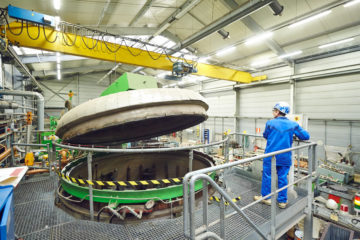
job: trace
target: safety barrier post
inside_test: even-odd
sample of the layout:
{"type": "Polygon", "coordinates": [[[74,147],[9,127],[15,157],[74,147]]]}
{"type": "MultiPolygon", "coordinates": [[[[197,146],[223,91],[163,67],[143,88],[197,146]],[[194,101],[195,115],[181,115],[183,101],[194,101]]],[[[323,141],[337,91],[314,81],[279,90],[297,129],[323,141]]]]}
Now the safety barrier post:
{"type": "Polygon", "coordinates": [[[203,210],[203,225],[205,226],[205,230],[207,233],[208,229],[208,188],[207,181],[205,180],[203,180],[203,188],[202,192],[203,196],[203,200],[202,204],[203,210]]]}
{"type": "Polygon", "coordinates": [[[225,239],[225,203],[224,198],[225,197],[221,196],[219,206],[220,204],[220,237],[223,239],[225,239]]]}
{"type": "Polygon", "coordinates": [[[307,191],[308,195],[307,197],[308,203],[307,201],[306,215],[304,221],[304,240],[311,240],[312,238],[313,227],[312,208],[312,179],[313,163],[315,160],[315,145],[313,145],[308,147],[308,175],[310,176],[307,180],[307,191]]]}
{"type": "MultiPolygon", "coordinates": [[[[94,212],[93,195],[93,191],[92,184],[89,183],[89,193],[90,217],[91,221],[95,220],[94,219],[94,212]]],[[[89,152],[87,157],[88,175],[88,179],[91,183],[92,179],[92,152],[89,152]]]]}
{"type": "MultiPolygon", "coordinates": [[[[271,239],[274,240],[275,240],[276,226],[276,204],[277,194],[275,194],[271,196],[271,239]]],[[[276,159],[274,155],[271,160],[271,192],[277,191],[276,190],[276,159]]]]}

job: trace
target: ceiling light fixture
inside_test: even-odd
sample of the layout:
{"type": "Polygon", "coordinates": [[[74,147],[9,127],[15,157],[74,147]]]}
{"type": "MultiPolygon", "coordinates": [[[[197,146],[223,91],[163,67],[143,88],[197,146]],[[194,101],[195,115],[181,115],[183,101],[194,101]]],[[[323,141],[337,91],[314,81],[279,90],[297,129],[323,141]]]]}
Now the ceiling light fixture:
{"type": "Polygon", "coordinates": [[[356,4],[360,3],[360,0],[356,0],[349,2],[345,4],[344,3],[344,7],[347,7],[352,6],[356,4]]]}
{"type": "Polygon", "coordinates": [[[252,67],[261,66],[266,64],[270,62],[270,59],[264,59],[262,60],[256,61],[252,63],[251,64],[252,67]]]}
{"type": "Polygon", "coordinates": [[[295,56],[303,53],[302,52],[300,49],[299,51],[297,51],[290,53],[279,56],[280,59],[281,57],[281,59],[290,57],[295,56]]]}
{"type": "Polygon", "coordinates": [[[231,46],[233,47],[226,48],[222,50],[221,50],[215,54],[218,56],[226,55],[227,54],[234,51],[236,48],[235,46],[231,46]]]}
{"type": "Polygon", "coordinates": [[[309,22],[317,19],[327,15],[331,13],[331,10],[329,10],[324,12],[323,12],[313,16],[300,21],[290,25],[289,28],[293,28],[298,26],[309,22]]]}
{"type": "Polygon", "coordinates": [[[343,43],[349,42],[354,40],[354,38],[350,38],[342,40],[335,42],[331,42],[333,43],[326,44],[319,46],[320,49],[325,48],[336,45],[343,43]]]}
{"type": "Polygon", "coordinates": [[[55,9],[56,10],[60,10],[60,6],[61,6],[60,0],[53,0],[53,5],[55,9]]]}
{"type": "Polygon", "coordinates": [[[259,42],[269,38],[273,35],[273,32],[266,32],[251,38],[245,41],[246,46],[247,45],[251,45],[259,42]]]}

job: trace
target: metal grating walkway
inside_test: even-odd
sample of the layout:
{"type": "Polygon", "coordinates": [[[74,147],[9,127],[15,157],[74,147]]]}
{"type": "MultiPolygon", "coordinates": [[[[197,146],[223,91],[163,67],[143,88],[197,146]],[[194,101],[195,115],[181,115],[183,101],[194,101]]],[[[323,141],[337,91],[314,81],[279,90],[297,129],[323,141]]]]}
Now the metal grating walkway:
{"type": "MultiPolygon", "coordinates": [[[[56,240],[60,239],[81,240],[102,239],[106,240],[110,239],[123,240],[149,240],[154,239],[159,240],[184,239],[183,234],[183,217],[171,219],[162,219],[124,225],[102,223],[76,219],[54,205],[54,198],[57,185],[56,177],[39,177],[24,181],[14,190],[15,216],[15,233],[26,240],[31,239],[47,239],[56,240]]],[[[237,175],[230,175],[225,177],[225,181],[232,197],[242,196],[238,204],[244,206],[252,202],[253,196],[260,193],[260,182],[237,175]]],[[[242,239],[249,235],[254,233],[248,224],[238,215],[233,215],[225,220],[226,224],[226,239],[242,239]]],[[[246,210],[246,212],[252,221],[258,226],[266,227],[270,218],[270,207],[260,204],[258,204],[246,210]]],[[[209,206],[209,223],[219,219],[220,211],[217,203],[214,203],[209,206]]],[[[304,191],[298,190],[299,197],[295,200],[289,203],[288,209],[295,208],[293,205],[305,198],[304,191]]],[[[202,225],[202,214],[201,209],[196,212],[196,227],[202,225]]],[[[216,224],[208,229],[220,235],[219,224],[216,224]]],[[[225,215],[234,211],[231,207],[227,207],[225,215]]],[[[283,210],[278,209],[280,215],[283,210]]]]}

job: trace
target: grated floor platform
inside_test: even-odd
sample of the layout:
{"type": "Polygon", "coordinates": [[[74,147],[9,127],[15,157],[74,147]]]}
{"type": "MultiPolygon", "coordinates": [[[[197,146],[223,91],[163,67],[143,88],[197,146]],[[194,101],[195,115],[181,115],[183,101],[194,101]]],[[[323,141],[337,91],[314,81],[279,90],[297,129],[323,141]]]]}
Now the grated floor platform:
{"type": "MultiPolygon", "coordinates": [[[[153,239],[160,240],[184,239],[183,234],[183,218],[161,219],[138,223],[123,225],[102,223],[76,219],[54,205],[54,201],[55,191],[57,187],[57,181],[56,177],[46,177],[42,176],[27,180],[23,180],[14,191],[15,215],[15,232],[17,236],[26,240],[30,239],[73,240],[102,240],[149,240],[153,239]]],[[[231,197],[236,197],[241,196],[241,200],[237,204],[244,206],[252,202],[254,195],[258,195],[260,191],[260,182],[237,175],[233,174],[225,177],[227,188],[231,197]]],[[[252,230],[248,223],[237,214],[226,219],[226,239],[241,239],[247,236],[252,230]]],[[[257,204],[245,211],[251,220],[258,226],[262,225],[269,221],[270,217],[270,207],[261,204],[257,204]]],[[[219,207],[217,203],[212,203],[209,207],[209,223],[219,219],[219,207]]],[[[201,225],[202,221],[202,213],[200,208],[196,213],[196,218],[195,223],[197,227],[201,225]]],[[[209,230],[214,232],[220,235],[220,227],[217,225],[211,226],[209,230]]],[[[297,199],[289,202],[289,208],[305,195],[300,194],[297,199]]],[[[234,211],[231,207],[227,207],[225,215],[234,211]]],[[[279,209],[278,212],[284,211],[279,209]]]]}

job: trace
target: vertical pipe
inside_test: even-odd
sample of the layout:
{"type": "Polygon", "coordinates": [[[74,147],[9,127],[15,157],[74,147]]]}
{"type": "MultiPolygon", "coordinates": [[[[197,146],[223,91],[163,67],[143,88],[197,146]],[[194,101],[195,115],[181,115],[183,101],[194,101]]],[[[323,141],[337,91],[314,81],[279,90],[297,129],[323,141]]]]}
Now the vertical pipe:
{"type": "Polygon", "coordinates": [[[49,165],[49,174],[52,175],[52,161],[53,161],[50,150],[50,145],[49,143],[45,144],[47,145],[46,149],[47,148],[48,157],[49,165]]]}
{"type": "Polygon", "coordinates": [[[229,142],[230,138],[229,137],[227,141],[225,141],[224,156],[225,162],[228,163],[229,161],[229,142]]]}
{"type": "Polygon", "coordinates": [[[81,104],[80,103],[80,95],[79,90],[80,92],[80,85],[79,87],[80,81],[80,77],[78,73],[77,75],[77,105],[81,104]]]}
{"type": "Polygon", "coordinates": [[[5,88],[5,81],[4,72],[3,68],[2,55],[0,55],[0,78],[1,86],[4,90],[5,88]]]}
{"type": "Polygon", "coordinates": [[[224,198],[222,195],[221,198],[219,205],[220,203],[220,235],[221,239],[225,239],[225,205],[224,198]]]}
{"type": "Polygon", "coordinates": [[[245,135],[242,135],[242,159],[245,159],[245,135]]]}
{"type": "Polygon", "coordinates": [[[203,224],[205,227],[206,233],[208,230],[208,190],[207,181],[205,180],[203,180],[203,191],[202,189],[203,197],[203,224]]]}
{"type": "MultiPolygon", "coordinates": [[[[28,124],[27,127],[27,132],[26,143],[29,144],[31,143],[31,137],[32,125],[28,124]]],[[[27,154],[30,150],[30,147],[28,146],[26,146],[25,151],[27,154]]]]}
{"type": "MultiPolygon", "coordinates": [[[[93,189],[91,184],[89,184],[89,194],[90,212],[90,218],[92,222],[94,219],[94,211],[93,194],[93,189]]],[[[91,181],[92,181],[92,154],[93,153],[89,152],[87,157],[88,173],[88,180],[91,181]]]]}
{"type": "MultiPolygon", "coordinates": [[[[236,96],[235,111],[235,133],[240,133],[240,89],[236,88],[235,91],[236,96]]],[[[238,143],[240,142],[240,137],[238,134],[234,137],[236,137],[235,141],[238,143]]]]}
{"type": "Polygon", "coordinates": [[[189,215],[190,212],[188,208],[189,208],[189,202],[188,185],[187,179],[184,178],[183,181],[183,228],[185,236],[189,236],[189,215]]]}
{"type": "MultiPolygon", "coordinates": [[[[275,240],[276,226],[276,202],[277,194],[275,194],[271,196],[271,239],[274,240],[275,240]]],[[[274,155],[271,160],[271,192],[277,191],[276,190],[276,159],[274,155]]]]}
{"type": "MultiPolygon", "coordinates": [[[[300,152],[299,151],[301,150],[297,149],[296,152],[298,164],[297,167],[297,176],[299,180],[300,177],[300,152]]],[[[300,143],[298,141],[297,145],[298,147],[300,143]]]]}
{"type": "Polygon", "coordinates": [[[15,166],[15,159],[13,146],[14,138],[14,134],[12,131],[12,134],[10,136],[10,140],[11,156],[12,156],[11,159],[10,165],[11,167],[15,166]]]}
{"type": "Polygon", "coordinates": [[[349,145],[352,146],[352,121],[349,121],[349,145]]]}
{"type": "Polygon", "coordinates": [[[222,117],[222,135],[223,135],[225,130],[224,129],[224,117],[222,117]]]}
{"type": "Polygon", "coordinates": [[[189,172],[191,172],[193,167],[193,150],[191,150],[193,149],[189,150],[189,172]]]}
{"type": "Polygon", "coordinates": [[[313,197],[312,192],[312,179],[313,163],[315,159],[315,146],[309,146],[308,151],[308,175],[310,175],[310,176],[307,180],[307,194],[308,192],[307,198],[307,202],[306,215],[304,221],[304,240],[311,240],[312,238],[313,227],[312,208],[312,201],[313,197]]]}
{"type": "Polygon", "coordinates": [[[296,113],[296,87],[295,80],[293,79],[291,80],[290,81],[290,105],[291,113],[294,114],[296,113]]]}
{"type": "Polygon", "coordinates": [[[190,191],[189,202],[190,200],[189,207],[189,219],[190,233],[190,237],[191,239],[195,239],[195,222],[194,224],[195,218],[195,184],[190,181],[190,187],[189,193],[190,191]]]}
{"type": "Polygon", "coordinates": [[[216,130],[215,132],[216,126],[216,117],[214,117],[213,131],[212,142],[215,142],[215,136],[216,130]]]}
{"type": "Polygon", "coordinates": [[[327,145],[327,122],[328,121],[324,120],[324,145],[327,145]]]}

